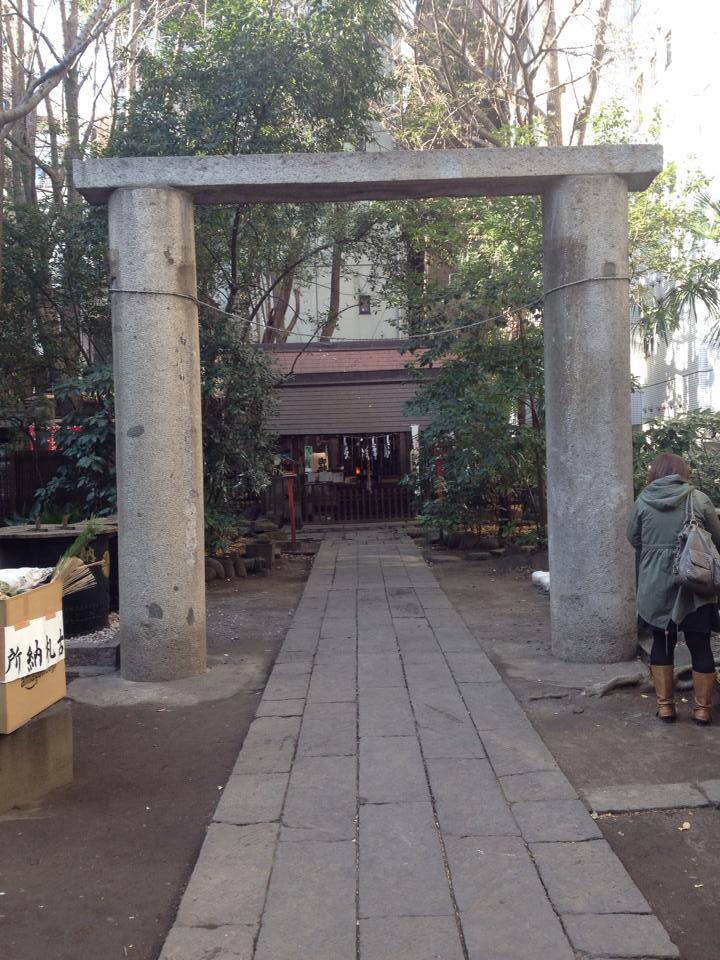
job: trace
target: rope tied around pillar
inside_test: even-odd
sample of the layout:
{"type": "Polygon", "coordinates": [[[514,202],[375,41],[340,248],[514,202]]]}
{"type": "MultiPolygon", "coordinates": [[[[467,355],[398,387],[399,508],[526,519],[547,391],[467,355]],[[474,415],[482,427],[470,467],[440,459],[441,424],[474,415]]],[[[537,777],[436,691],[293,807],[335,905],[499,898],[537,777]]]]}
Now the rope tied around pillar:
{"type": "MultiPolygon", "coordinates": [[[[199,308],[204,308],[218,315],[230,318],[247,325],[258,325],[256,318],[250,319],[223,309],[189,294],[173,291],[126,289],[112,287],[108,289],[111,294],[119,294],[153,296],[170,296],[190,301],[199,308]]],[[[562,284],[544,291],[542,295],[524,304],[519,304],[517,308],[531,310],[540,305],[547,296],[568,288],[588,283],[611,281],[630,282],[632,278],[628,276],[602,276],[582,278],[562,284]]],[[[436,328],[416,334],[408,334],[403,340],[420,340],[452,334],[461,331],[482,326],[506,319],[506,315],[502,313],[473,322],[448,328],[436,328]]],[[[365,338],[346,338],[333,336],[332,340],[354,342],[379,342],[386,338],[381,337],[365,338]]],[[[310,334],[294,333],[295,337],[314,339],[317,333],[310,334]]],[[[269,328],[269,324],[261,323],[260,327],[269,328]]]]}
{"type": "Polygon", "coordinates": [[[632,277],[624,276],[602,276],[598,277],[587,277],[565,283],[554,287],[544,291],[543,295],[543,299],[549,295],[572,287],[592,282],[619,281],[631,282],[632,277]]]}

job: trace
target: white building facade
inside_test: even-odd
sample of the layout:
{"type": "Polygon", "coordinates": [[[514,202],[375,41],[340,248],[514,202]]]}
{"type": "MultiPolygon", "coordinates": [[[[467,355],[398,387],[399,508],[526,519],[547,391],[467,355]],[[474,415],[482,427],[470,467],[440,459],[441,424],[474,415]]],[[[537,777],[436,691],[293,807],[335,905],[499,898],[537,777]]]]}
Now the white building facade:
{"type": "MultiPolygon", "coordinates": [[[[395,340],[403,337],[403,314],[401,309],[388,303],[380,293],[382,284],[376,281],[377,266],[368,260],[345,258],[340,279],[338,318],[336,329],[331,339],[337,341],[360,340],[395,340]]],[[[310,281],[300,285],[297,291],[299,316],[287,342],[305,342],[317,340],[319,331],[329,314],[331,291],[331,271],[329,266],[318,271],[310,281]]],[[[367,143],[365,148],[368,152],[395,149],[392,138],[376,124],[372,140],[367,143]]]]}
{"type": "MultiPolygon", "coordinates": [[[[602,95],[616,97],[630,107],[634,115],[634,140],[645,141],[658,124],[667,162],[675,162],[681,182],[698,170],[710,180],[709,194],[720,197],[720,129],[714,119],[720,97],[720,78],[712,65],[720,47],[720,5],[714,0],[692,0],[688,4],[672,0],[616,0],[615,25],[619,42],[615,64],[607,76],[602,95]]],[[[720,409],[720,379],[715,375],[719,352],[708,344],[707,337],[713,323],[706,309],[699,304],[696,312],[688,309],[668,345],[661,344],[648,356],[638,344],[633,347],[632,371],[642,387],[633,397],[633,423],[636,427],[653,419],[673,417],[699,408],[720,409]]]]}

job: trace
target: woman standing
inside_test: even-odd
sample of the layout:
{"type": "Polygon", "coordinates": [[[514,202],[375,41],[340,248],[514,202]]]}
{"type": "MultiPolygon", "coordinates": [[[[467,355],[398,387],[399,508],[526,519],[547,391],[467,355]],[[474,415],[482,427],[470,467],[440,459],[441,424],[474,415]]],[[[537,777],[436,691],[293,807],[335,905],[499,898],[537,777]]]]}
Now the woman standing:
{"type": "Polygon", "coordinates": [[[695,701],[693,715],[697,725],[706,726],[711,723],[711,706],[716,677],[713,655],[710,644],[710,631],[720,629],[716,598],[702,597],[677,583],[673,571],[673,562],[678,534],[684,524],[690,495],[695,513],[700,516],[715,545],[720,548],[720,521],[709,498],[689,484],[689,467],[681,457],[666,452],[657,457],[650,466],[648,484],[636,500],[628,526],[627,537],[639,553],[637,604],[639,615],[652,630],[654,639],[650,660],[658,707],[657,716],[666,723],[676,721],[676,713],[673,689],[673,663],[678,630],[683,631],[692,660],[695,701]]]}

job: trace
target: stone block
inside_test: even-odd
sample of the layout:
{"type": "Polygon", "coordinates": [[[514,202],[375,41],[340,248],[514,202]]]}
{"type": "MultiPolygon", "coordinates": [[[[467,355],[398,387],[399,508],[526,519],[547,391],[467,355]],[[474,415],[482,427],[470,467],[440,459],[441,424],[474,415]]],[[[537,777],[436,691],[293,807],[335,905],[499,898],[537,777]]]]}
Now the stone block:
{"type": "Polygon", "coordinates": [[[356,613],[357,595],[356,589],[348,588],[343,589],[329,590],[327,597],[327,602],[325,610],[325,614],[326,618],[330,618],[344,620],[350,619],[354,622],[356,613]]]}
{"type": "MultiPolygon", "coordinates": [[[[359,627],[366,626],[392,626],[392,616],[389,606],[385,603],[379,602],[373,606],[367,605],[359,605],[357,612],[357,621],[359,627]]],[[[383,588],[382,587],[378,589],[381,594],[383,588]]]]}
{"type": "Polygon", "coordinates": [[[577,799],[577,793],[572,785],[560,770],[502,776],[499,781],[509,802],[513,803],[523,801],[569,799],[577,799]]]}
{"type": "Polygon", "coordinates": [[[427,651],[415,651],[411,650],[403,653],[403,658],[408,685],[414,694],[424,690],[437,693],[446,691],[457,697],[458,689],[445,657],[439,649],[437,648],[427,651]]]}
{"type": "Polygon", "coordinates": [[[263,696],[264,700],[278,700],[301,699],[307,696],[309,680],[309,674],[293,675],[289,676],[282,674],[276,676],[274,670],[267,683],[263,696]]]}
{"type": "Polygon", "coordinates": [[[318,641],[316,661],[318,663],[323,660],[330,659],[337,656],[350,657],[355,657],[357,650],[357,640],[353,637],[323,637],[318,641]]]}
{"type": "Polygon", "coordinates": [[[289,660],[276,661],[272,671],[272,677],[280,677],[307,676],[311,673],[313,665],[313,659],[306,656],[302,657],[297,656],[289,660]]]}
{"type": "Polygon", "coordinates": [[[285,637],[282,648],[282,653],[293,652],[299,652],[306,656],[312,656],[315,651],[319,637],[319,623],[317,627],[307,627],[291,626],[285,637]]]}
{"type": "Polygon", "coordinates": [[[376,687],[361,690],[359,701],[359,733],[361,738],[370,737],[415,736],[415,725],[406,688],[399,687],[376,687]]]}
{"type": "MultiPolygon", "coordinates": [[[[373,609],[377,603],[378,606],[384,605],[387,606],[384,595],[384,590],[381,589],[379,595],[377,590],[366,587],[359,587],[357,591],[357,597],[358,607],[365,607],[369,611],[373,609]]],[[[382,582],[380,577],[378,582],[382,582]]],[[[367,571],[368,574],[372,571],[367,571]]]]}
{"type": "Polygon", "coordinates": [[[397,652],[386,652],[370,653],[360,652],[358,660],[358,680],[360,691],[376,687],[405,687],[405,682],[400,659],[397,652]]]}
{"type": "Polygon", "coordinates": [[[592,789],[584,792],[587,803],[596,813],[614,812],[621,813],[641,810],[697,807],[706,806],[709,800],[691,783],[665,783],[663,784],[629,784],[592,789]]]}
{"type": "Polygon", "coordinates": [[[463,954],[457,925],[453,917],[402,917],[365,919],[360,921],[360,960],[439,960],[463,960],[463,954]]]}
{"type": "Polygon", "coordinates": [[[424,618],[424,610],[418,599],[417,595],[410,585],[408,580],[408,587],[388,587],[387,592],[389,605],[393,618],[424,618]]]}
{"type": "Polygon", "coordinates": [[[468,836],[519,836],[519,830],[488,761],[479,759],[428,759],[427,766],[439,822],[443,835],[468,836]]]}
{"type": "Polygon", "coordinates": [[[581,801],[569,799],[570,800],[524,801],[515,803],[512,808],[513,814],[526,841],[530,843],[541,842],[574,842],[601,838],[601,832],[581,801]]]}
{"type": "Polygon", "coordinates": [[[565,928],[574,947],[585,956],[592,958],[599,957],[627,958],[650,957],[656,960],[679,960],[680,954],[657,918],[653,916],[613,914],[604,915],[567,916],[564,920],[565,928]]]}
{"type": "Polygon", "coordinates": [[[579,843],[543,843],[531,845],[531,851],[549,896],[559,914],[582,914],[651,913],[651,908],[605,839],[579,843]]]}
{"type": "Polygon", "coordinates": [[[328,843],[316,842],[281,843],[278,849],[254,960],[300,960],[308,957],[314,960],[356,960],[356,844],[349,842],[328,843]]]}
{"type": "Polygon", "coordinates": [[[430,625],[434,629],[453,629],[462,630],[467,629],[466,624],[457,612],[449,604],[448,608],[431,608],[426,611],[426,618],[430,625]]]}
{"type": "Polygon", "coordinates": [[[584,913],[651,913],[650,906],[605,840],[593,840],[586,843],[539,843],[531,845],[531,851],[546,890],[559,914],[584,913]]]}
{"type": "Polygon", "coordinates": [[[408,917],[453,916],[453,910],[431,804],[425,803],[404,803],[361,806],[360,814],[360,917],[408,917]]]}
{"type": "Polygon", "coordinates": [[[254,925],[259,922],[271,869],[278,825],[263,825],[250,827],[213,823],[209,828],[199,857],[180,905],[177,921],[181,926],[198,926],[215,927],[229,925],[254,925]]]}
{"type": "Polygon", "coordinates": [[[482,733],[482,743],[498,777],[521,773],[558,770],[556,762],[530,723],[526,721],[522,726],[486,731],[482,733]]]}
{"type": "Polygon", "coordinates": [[[447,627],[433,627],[434,634],[441,649],[446,652],[474,652],[479,650],[479,644],[464,624],[462,627],[455,626],[447,627]]]}
{"type": "Polygon", "coordinates": [[[396,633],[392,624],[366,624],[360,623],[358,630],[358,649],[360,654],[376,652],[396,652],[398,648],[396,633]]]}
{"type": "Polygon", "coordinates": [[[279,773],[289,771],[295,750],[300,724],[300,717],[261,717],[255,719],[250,727],[233,770],[233,775],[244,774],[279,773]]]}
{"type": "Polygon", "coordinates": [[[308,705],[303,716],[303,723],[298,746],[298,756],[354,756],[357,752],[357,706],[353,703],[337,703],[308,705]]]}
{"type": "Polygon", "coordinates": [[[410,688],[410,694],[415,714],[419,737],[426,758],[485,758],[485,752],[479,737],[467,713],[466,708],[454,686],[434,689],[431,684],[418,686],[414,683],[410,688]]]}
{"type": "Polygon", "coordinates": [[[255,926],[221,926],[214,929],[186,927],[175,925],[171,930],[158,960],[252,960],[255,926]]]}
{"type": "Polygon", "coordinates": [[[610,175],[632,190],[644,190],[662,168],[662,148],[658,145],[622,145],[593,146],[570,150],[564,147],[473,149],[433,151],[387,151],[352,153],[164,157],[98,158],[73,162],[73,174],[80,193],[92,204],[105,203],[114,190],[151,183],[181,190],[199,203],[296,202],[300,199],[315,202],[345,202],[352,190],[354,199],[361,200],[474,195],[508,193],[540,193],[552,182],[610,175]],[[420,194],[418,184],[424,185],[420,194]]]}
{"type": "Polygon", "coordinates": [[[433,588],[431,587],[417,592],[427,616],[429,611],[448,612],[453,611],[452,604],[440,587],[433,588]]]}
{"type": "Polygon", "coordinates": [[[356,699],[357,687],[356,656],[344,654],[333,655],[317,661],[314,668],[308,693],[308,704],[348,701],[353,703],[356,699]]]}
{"type": "Polygon", "coordinates": [[[329,841],[354,840],[357,808],[357,762],[355,757],[299,757],[294,764],[283,815],[283,828],[281,832],[281,841],[329,841]]]}
{"type": "Polygon", "coordinates": [[[720,805],[720,779],[716,779],[700,782],[698,785],[710,802],[711,804],[720,805]]]}
{"type": "Polygon", "coordinates": [[[456,901],[459,909],[470,960],[528,960],[538,958],[557,960],[575,960],[575,955],[564,934],[560,923],[547,897],[525,845],[519,837],[486,837],[482,838],[447,838],[446,848],[456,901]]]}
{"type": "Polygon", "coordinates": [[[296,661],[303,661],[314,655],[305,651],[287,650],[282,647],[276,658],[275,663],[276,666],[284,663],[290,663],[296,661]]]}
{"type": "Polygon", "coordinates": [[[397,637],[398,644],[403,654],[413,652],[440,652],[436,639],[427,622],[420,619],[394,618],[393,623],[397,637]]]}
{"type": "Polygon", "coordinates": [[[461,759],[482,758],[486,757],[482,744],[470,721],[468,720],[452,728],[448,725],[442,726],[430,726],[423,724],[419,724],[418,733],[425,759],[440,758],[454,758],[461,759]]]}
{"type": "Polygon", "coordinates": [[[478,644],[474,641],[474,648],[469,651],[446,651],[447,661],[455,681],[459,683],[478,683],[499,682],[501,677],[487,655],[480,649],[478,644]]]}
{"type": "Polygon", "coordinates": [[[516,726],[524,727],[527,722],[527,718],[522,708],[504,682],[497,683],[460,683],[460,690],[469,712],[477,728],[481,734],[486,730],[509,729],[516,726]]]}
{"type": "Polygon", "coordinates": [[[321,639],[344,640],[357,640],[357,626],[353,609],[353,614],[335,618],[331,618],[326,614],[321,625],[320,634],[321,639]]]}
{"type": "Polygon", "coordinates": [[[271,569],[273,565],[273,546],[271,542],[266,542],[257,541],[247,543],[245,549],[245,555],[249,558],[260,558],[264,560],[267,569],[271,569]]]}
{"type": "Polygon", "coordinates": [[[305,699],[297,699],[274,701],[267,701],[263,699],[260,703],[256,712],[256,717],[269,717],[274,716],[281,717],[302,716],[305,705],[305,699]]]}
{"type": "Polygon", "coordinates": [[[239,825],[279,821],[289,777],[289,773],[268,773],[264,774],[248,774],[231,776],[224,789],[213,817],[214,821],[239,825]]]}
{"type": "Polygon", "coordinates": [[[413,737],[365,737],[360,740],[360,774],[359,779],[361,803],[383,803],[403,801],[430,801],[430,796],[421,755],[417,739],[413,737]]]}

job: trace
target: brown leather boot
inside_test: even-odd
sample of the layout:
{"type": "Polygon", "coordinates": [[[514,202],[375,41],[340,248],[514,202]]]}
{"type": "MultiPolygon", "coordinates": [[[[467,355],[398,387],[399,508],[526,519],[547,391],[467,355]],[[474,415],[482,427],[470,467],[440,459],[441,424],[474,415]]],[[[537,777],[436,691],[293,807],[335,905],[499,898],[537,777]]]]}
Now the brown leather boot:
{"type": "Polygon", "coordinates": [[[651,665],[651,672],[655,687],[657,703],[656,717],[667,723],[672,723],[677,719],[674,695],[674,669],[672,665],[651,665]]]}
{"type": "Polygon", "coordinates": [[[698,726],[708,726],[712,721],[711,711],[713,694],[717,680],[715,672],[711,673],[698,673],[693,671],[692,675],[694,688],[695,702],[693,713],[694,721],[698,726]]]}

